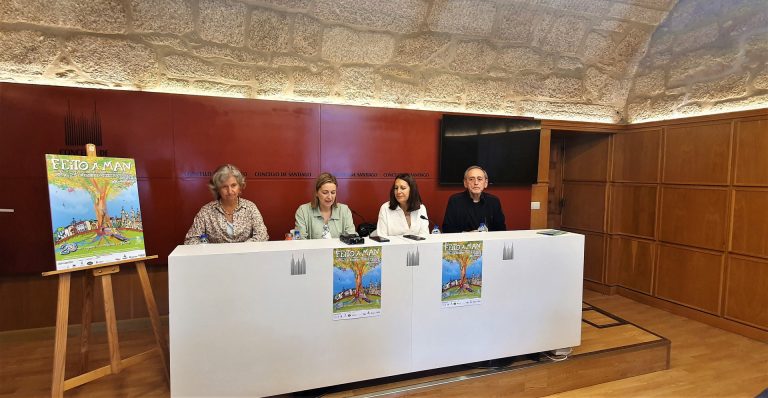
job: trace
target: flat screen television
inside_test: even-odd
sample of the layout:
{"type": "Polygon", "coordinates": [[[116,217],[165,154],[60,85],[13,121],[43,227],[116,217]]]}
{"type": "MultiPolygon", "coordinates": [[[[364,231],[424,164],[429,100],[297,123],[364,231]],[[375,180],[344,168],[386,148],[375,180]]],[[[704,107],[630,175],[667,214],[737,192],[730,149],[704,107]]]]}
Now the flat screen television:
{"type": "Polygon", "coordinates": [[[529,185],[537,183],[541,122],[536,120],[492,117],[453,115],[443,115],[441,122],[439,166],[439,183],[445,185],[463,185],[463,173],[470,165],[479,165],[487,171],[490,183],[496,185],[529,185]]]}

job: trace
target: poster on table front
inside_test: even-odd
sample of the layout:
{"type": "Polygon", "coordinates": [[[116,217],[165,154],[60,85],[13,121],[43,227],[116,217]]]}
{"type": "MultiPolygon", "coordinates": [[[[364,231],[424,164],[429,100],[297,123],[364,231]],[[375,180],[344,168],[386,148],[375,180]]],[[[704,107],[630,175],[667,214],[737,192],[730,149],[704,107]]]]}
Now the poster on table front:
{"type": "Polygon", "coordinates": [[[465,241],[463,242],[444,242],[442,253],[442,295],[441,300],[443,308],[482,304],[482,263],[483,241],[465,241]]]}
{"type": "Polygon", "coordinates": [[[134,159],[125,158],[89,157],[46,154],[46,163],[56,269],[61,270],[142,257],[146,257],[134,159]]]}
{"type": "Polygon", "coordinates": [[[382,289],[381,280],[382,256],[381,247],[354,247],[333,249],[333,320],[351,319],[380,316],[381,310],[382,289]]]}

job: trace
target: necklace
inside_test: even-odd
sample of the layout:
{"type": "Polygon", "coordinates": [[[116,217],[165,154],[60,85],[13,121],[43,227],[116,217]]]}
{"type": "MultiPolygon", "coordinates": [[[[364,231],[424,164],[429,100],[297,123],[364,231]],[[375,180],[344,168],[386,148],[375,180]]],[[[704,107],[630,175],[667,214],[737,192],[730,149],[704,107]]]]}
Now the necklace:
{"type": "MultiPolygon", "coordinates": [[[[234,213],[237,208],[237,203],[231,211],[227,211],[222,202],[220,201],[219,200],[219,204],[221,208],[225,215],[232,217],[233,217],[234,213]]],[[[239,198],[238,200],[238,205],[239,203],[239,198]]]]}

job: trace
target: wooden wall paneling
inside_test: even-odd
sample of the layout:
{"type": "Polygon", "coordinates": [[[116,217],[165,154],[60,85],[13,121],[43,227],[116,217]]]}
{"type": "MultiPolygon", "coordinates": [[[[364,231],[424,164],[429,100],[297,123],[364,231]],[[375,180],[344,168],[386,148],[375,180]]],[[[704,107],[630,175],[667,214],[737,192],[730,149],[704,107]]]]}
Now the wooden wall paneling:
{"type": "Polygon", "coordinates": [[[585,231],[581,231],[571,230],[574,232],[585,235],[584,262],[584,279],[603,284],[605,283],[606,242],[606,234],[596,233],[585,231]]]}
{"type": "Polygon", "coordinates": [[[572,134],[564,137],[564,164],[563,179],[566,181],[607,181],[608,177],[608,167],[610,135],[602,134],[572,134]]]}
{"type": "MultiPolygon", "coordinates": [[[[52,326],[55,322],[57,298],[57,278],[43,277],[38,274],[0,276],[0,331],[27,329],[52,326]]],[[[133,266],[124,266],[119,273],[113,275],[115,310],[118,320],[148,316],[142,292],[133,266]]],[[[150,263],[147,268],[160,315],[168,314],[168,289],[167,266],[150,263]]],[[[75,273],[72,278],[69,318],[69,324],[80,324],[83,289],[83,275],[75,273]]],[[[93,305],[93,322],[104,322],[103,306],[93,305]]],[[[101,302],[101,289],[97,286],[94,290],[94,302],[101,302]]]]}
{"type": "Polygon", "coordinates": [[[540,135],[540,139],[539,156],[537,184],[534,184],[531,189],[531,202],[538,202],[539,209],[531,209],[531,216],[530,229],[536,229],[547,228],[547,218],[549,210],[549,199],[548,201],[549,187],[550,153],[551,137],[551,130],[547,128],[542,128],[540,135]]]}
{"type": "Polygon", "coordinates": [[[583,230],[594,232],[605,232],[605,225],[606,195],[607,191],[605,183],[575,182],[563,182],[563,188],[564,206],[562,210],[562,226],[568,228],[583,230]]]}
{"type": "Polygon", "coordinates": [[[740,256],[729,255],[728,259],[724,306],[724,317],[768,330],[768,287],[768,261],[740,256]]]}
{"type": "Polygon", "coordinates": [[[226,163],[233,163],[250,178],[314,178],[320,172],[320,128],[319,105],[315,104],[192,96],[176,96],[172,102],[176,175],[181,178],[198,176],[226,163]]]}
{"type": "MultiPolygon", "coordinates": [[[[152,288],[159,314],[162,316],[169,314],[169,305],[168,296],[169,292],[168,285],[168,269],[167,264],[151,263],[146,265],[148,275],[152,288]]],[[[141,301],[143,298],[143,292],[138,285],[136,294],[138,295],[135,300],[141,301]]],[[[143,301],[141,306],[146,313],[146,305],[143,301]]]]}
{"type": "Polygon", "coordinates": [[[719,185],[729,185],[732,129],[732,122],[716,122],[711,124],[690,125],[666,128],[664,138],[662,179],[663,183],[686,184],[719,185]]]}
{"type": "Polygon", "coordinates": [[[46,173],[44,153],[59,153],[61,149],[82,150],[84,156],[84,146],[70,147],[65,145],[64,121],[69,109],[75,117],[92,117],[94,110],[94,96],[86,89],[10,84],[4,83],[0,106],[3,110],[3,137],[6,141],[3,146],[9,150],[6,156],[0,156],[0,177],[11,178],[31,177],[45,179],[46,173]],[[13,153],[9,152],[13,147],[13,153]]]}
{"type": "Polygon", "coordinates": [[[613,156],[612,181],[619,182],[654,183],[658,182],[661,162],[661,156],[660,152],[662,132],[661,128],[642,131],[630,131],[613,135],[613,156]]]}
{"type": "Polygon", "coordinates": [[[733,189],[733,216],[730,248],[732,252],[761,257],[768,257],[768,189],[733,189]]]}
{"type": "Polygon", "coordinates": [[[542,128],[540,134],[539,160],[538,165],[538,173],[537,182],[540,183],[549,183],[550,157],[550,148],[552,136],[551,130],[547,128],[542,128]]]}
{"type": "Polygon", "coordinates": [[[741,120],[736,122],[735,154],[734,169],[734,185],[761,186],[768,186],[768,146],[768,119],[762,118],[755,120],[741,120]]]}
{"type": "Polygon", "coordinates": [[[51,224],[50,207],[48,203],[49,195],[45,178],[35,177],[23,177],[21,178],[0,178],[2,186],[11,188],[8,194],[0,195],[0,208],[14,209],[14,213],[0,213],[0,220],[4,221],[4,228],[0,228],[0,273],[9,274],[29,274],[55,270],[55,265],[53,243],[53,230],[51,224]]]}
{"type": "Polygon", "coordinates": [[[608,282],[613,282],[627,288],[647,294],[652,294],[653,279],[656,247],[653,241],[641,240],[615,235],[610,237],[609,246],[608,264],[606,268],[614,273],[608,282]]]}
{"type": "Polygon", "coordinates": [[[549,181],[548,185],[547,220],[548,228],[560,228],[562,224],[562,208],[561,204],[563,187],[563,137],[560,135],[555,135],[551,137],[550,145],[549,168],[549,181]]]}
{"type": "Polygon", "coordinates": [[[692,320],[706,324],[762,342],[768,342],[768,331],[728,319],[718,315],[715,315],[695,309],[666,300],[651,296],[621,287],[616,287],[616,293],[640,303],[646,304],[692,320]]]}
{"type": "Polygon", "coordinates": [[[609,123],[586,122],[566,120],[545,120],[547,119],[541,121],[542,128],[547,128],[556,131],[570,133],[605,133],[610,134],[625,130],[624,129],[628,126],[622,125],[618,125],[609,123]]]}
{"type": "MultiPolygon", "coordinates": [[[[179,197],[178,186],[172,178],[138,178],[138,185],[144,234],[145,248],[148,255],[159,255],[159,262],[165,263],[168,256],[180,242],[191,223],[189,219],[189,225],[183,225],[179,222],[178,211],[180,204],[185,198],[179,197]]],[[[118,211],[121,209],[113,209],[118,211]]]]}
{"type": "Polygon", "coordinates": [[[610,232],[649,238],[655,238],[657,198],[658,185],[612,184],[611,188],[610,211],[610,232]]]}
{"type": "MultiPolygon", "coordinates": [[[[138,178],[171,178],[175,175],[173,151],[174,146],[171,101],[174,96],[166,94],[139,92],[102,90],[94,91],[90,90],[88,94],[97,107],[102,125],[103,137],[103,145],[96,150],[108,150],[108,156],[132,158],[136,160],[136,170],[138,178]]],[[[81,111],[86,114],[86,108],[81,111]]]]}
{"type": "Polygon", "coordinates": [[[725,250],[729,194],[727,189],[677,186],[662,186],[661,191],[660,217],[659,224],[659,240],[671,243],[675,243],[717,250],[725,250]]]}
{"type": "Polygon", "coordinates": [[[548,228],[548,223],[547,219],[548,215],[548,201],[549,183],[540,183],[538,184],[534,184],[531,189],[531,203],[538,203],[540,209],[531,209],[530,229],[543,229],[548,228]]]}
{"type": "MultiPolygon", "coordinates": [[[[55,322],[57,298],[57,278],[44,278],[38,274],[36,275],[6,276],[0,277],[0,331],[23,329],[47,326],[52,326],[55,322]],[[34,291],[34,295],[29,294],[34,291]]],[[[75,282],[72,286],[77,289],[83,284],[75,282]]]]}
{"type": "MultiPolygon", "coordinates": [[[[372,178],[394,178],[397,174],[406,172],[413,174],[416,179],[425,178],[438,178],[439,139],[439,129],[442,113],[410,110],[360,107],[336,105],[322,105],[320,118],[321,130],[320,144],[322,148],[321,168],[340,177],[372,178]]],[[[493,183],[493,175],[488,180],[493,183]]]]}
{"type": "Polygon", "coordinates": [[[655,280],[655,296],[714,314],[721,315],[720,308],[724,257],[722,253],[661,244],[659,250],[657,269],[655,280]]]}
{"type": "Polygon", "coordinates": [[[623,253],[620,245],[619,236],[615,235],[607,235],[606,240],[605,280],[606,285],[614,287],[619,284],[619,277],[620,269],[623,265],[623,260],[621,257],[623,253]]]}
{"type": "Polygon", "coordinates": [[[102,144],[97,146],[98,156],[127,157],[136,159],[137,176],[171,177],[173,173],[173,130],[169,109],[171,96],[166,94],[29,85],[4,84],[1,107],[5,109],[4,126],[7,147],[14,148],[14,156],[0,156],[0,177],[46,177],[44,157],[45,153],[84,154],[84,144],[66,145],[65,123],[68,115],[76,121],[100,125],[102,144]]]}

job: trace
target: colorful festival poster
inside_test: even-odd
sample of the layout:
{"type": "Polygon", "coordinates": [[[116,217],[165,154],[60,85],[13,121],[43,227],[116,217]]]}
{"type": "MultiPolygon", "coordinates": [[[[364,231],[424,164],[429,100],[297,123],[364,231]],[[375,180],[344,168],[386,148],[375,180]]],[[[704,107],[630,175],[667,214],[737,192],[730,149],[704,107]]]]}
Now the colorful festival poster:
{"type": "Polygon", "coordinates": [[[46,161],[55,258],[57,270],[67,269],[146,256],[134,160],[124,158],[90,157],[46,154],[46,161]]]}
{"type": "Polygon", "coordinates": [[[442,308],[481,304],[482,280],[482,263],[483,241],[467,241],[465,242],[443,242],[442,267],[442,308]]]}
{"type": "Polygon", "coordinates": [[[381,279],[381,266],[382,262],[381,247],[354,247],[333,249],[333,320],[350,319],[380,316],[382,292],[381,279]]]}

